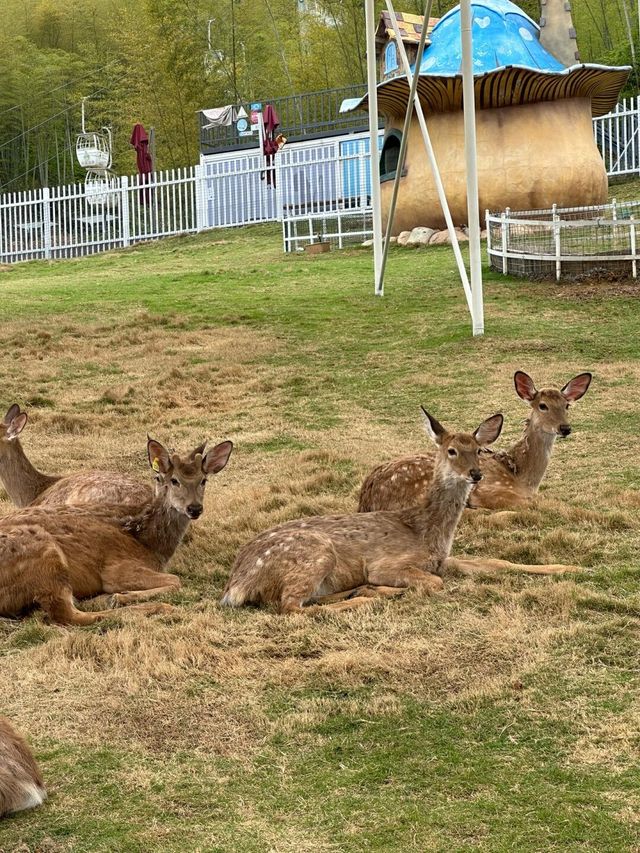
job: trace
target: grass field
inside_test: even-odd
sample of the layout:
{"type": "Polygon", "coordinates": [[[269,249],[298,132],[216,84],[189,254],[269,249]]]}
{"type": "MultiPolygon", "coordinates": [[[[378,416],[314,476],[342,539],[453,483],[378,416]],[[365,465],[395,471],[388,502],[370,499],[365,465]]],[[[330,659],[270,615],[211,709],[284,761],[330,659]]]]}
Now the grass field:
{"type": "Polygon", "coordinates": [[[1,404],[22,403],[32,416],[22,442],[35,463],[51,473],[101,466],[149,475],[145,460],[146,431],[179,449],[231,437],[237,446],[228,467],[210,483],[205,514],[171,564],[184,581],[174,616],[147,618],[125,610],[93,629],[60,629],[36,615],[21,622],[0,619],[0,710],[29,736],[48,783],[51,798],[43,808],[0,823],[0,851],[275,851],[640,851],[639,544],[640,302],[635,284],[569,285],[503,279],[486,271],[486,336],[473,340],[450,249],[391,250],[386,298],[373,299],[370,251],[358,249],[314,257],[282,255],[278,231],[267,227],[172,240],[84,260],[22,265],[0,272],[1,404]],[[499,575],[445,579],[446,594],[426,600],[414,594],[344,614],[281,618],[267,611],[222,611],[216,603],[238,547],[266,526],[303,515],[353,510],[362,476],[378,461],[427,447],[418,412],[421,402],[451,428],[470,430],[495,411],[505,412],[504,447],[519,435],[526,408],[511,390],[514,369],[528,370],[539,385],[561,384],[585,369],[595,373],[590,393],[572,410],[574,433],[557,447],[537,503],[508,521],[483,514],[463,518],[454,550],[521,561],[579,563],[583,574],[554,578],[499,575]]]}

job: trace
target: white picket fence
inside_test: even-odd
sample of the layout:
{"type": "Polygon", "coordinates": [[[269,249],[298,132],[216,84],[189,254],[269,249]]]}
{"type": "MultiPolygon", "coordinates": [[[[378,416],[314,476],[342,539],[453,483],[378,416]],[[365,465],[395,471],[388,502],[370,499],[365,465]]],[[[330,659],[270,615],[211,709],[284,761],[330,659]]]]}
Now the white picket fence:
{"type": "MultiPolygon", "coordinates": [[[[295,251],[312,241],[330,240],[340,247],[349,242],[360,242],[371,235],[368,134],[353,134],[286,146],[268,168],[259,150],[204,157],[201,164],[192,167],[154,173],[144,183],[140,176],[118,178],[104,192],[87,190],[83,184],[78,184],[0,195],[0,263],[75,257],[128,246],[136,242],[215,228],[235,227],[264,222],[282,222],[284,251],[295,251]]],[[[610,176],[640,175],[640,97],[621,102],[613,113],[593,120],[594,136],[610,176]]]]}
{"type": "Polygon", "coordinates": [[[605,164],[607,173],[610,177],[640,174],[640,95],[629,99],[625,99],[618,104],[615,110],[606,115],[593,119],[593,127],[595,139],[605,164]]]}

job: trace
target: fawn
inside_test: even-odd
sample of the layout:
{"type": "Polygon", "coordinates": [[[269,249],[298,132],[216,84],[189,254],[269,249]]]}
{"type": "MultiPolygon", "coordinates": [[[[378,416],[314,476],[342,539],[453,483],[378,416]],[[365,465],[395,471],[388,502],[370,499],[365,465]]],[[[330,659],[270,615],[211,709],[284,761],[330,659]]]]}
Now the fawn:
{"type": "MultiPolygon", "coordinates": [[[[153,497],[154,491],[148,484],[142,483],[125,474],[97,469],[64,476],[52,476],[44,474],[37,470],[28,459],[18,438],[27,423],[27,415],[16,403],[9,408],[0,425],[0,479],[11,501],[18,507],[33,505],[78,505],[98,503],[111,504],[127,504],[137,506],[153,497]]],[[[206,442],[192,451],[191,458],[204,453],[206,442]]]]}
{"type": "Polygon", "coordinates": [[[502,430],[503,418],[499,413],[484,421],[472,434],[448,432],[436,419],[425,411],[427,430],[437,447],[433,472],[428,492],[421,506],[408,509],[336,516],[321,516],[291,521],[261,534],[239,551],[221,600],[221,604],[236,607],[246,604],[273,604],[282,613],[313,612],[316,608],[304,605],[325,603],[325,607],[339,610],[358,606],[367,601],[371,594],[385,596],[396,595],[400,589],[414,587],[429,593],[440,590],[443,585],[440,574],[451,547],[455,530],[473,485],[482,479],[479,463],[481,448],[494,442],[502,430]]]}
{"type": "MultiPolygon", "coordinates": [[[[149,462],[158,479],[156,496],[133,513],[130,505],[104,505],[41,507],[28,507],[0,520],[0,616],[14,616],[35,605],[40,606],[55,623],[89,626],[113,611],[85,612],[76,608],[74,598],[83,599],[112,592],[111,605],[116,606],[143,601],[180,587],[179,577],[159,571],[179,546],[191,520],[201,516],[207,475],[221,471],[228,462],[233,446],[231,441],[222,442],[204,455],[197,453],[184,459],[166,450],[159,442],[149,438],[147,448],[149,462]]],[[[137,608],[151,613],[168,612],[171,607],[159,604],[136,604],[137,608]]]]}
{"type": "MultiPolygon", "coordinates": [[[[537,390],[531,377],[522,371],[517,371],[514,376],[515,391],[531,407],[522,438],[506,451],[483,451],[479,462],[483,477],[470,493],[468,504],[469,508],[507,509],[526,505],[535,495],[545,474],[557,436],[567,437],[571,431],[568,416],[569,404],[578,400],[587,392],[592,378],[591,373],[582,373],[572,379],[560,390],[549,388],[537,390]]],[[[425,499],[434,470],[435,460],[434,455],[415,455],[394,460],[375,467],[366,478],[360,490],[358,511],[394,510],[418,504],[425,499]]]]}
{"type": "Polygon", "coordinates": [[[47,795],[41,774],[26,741],[17,733],[6,718],[0,717],[0,818],[12,813],[36,807],[42,804],[47,795]]]}

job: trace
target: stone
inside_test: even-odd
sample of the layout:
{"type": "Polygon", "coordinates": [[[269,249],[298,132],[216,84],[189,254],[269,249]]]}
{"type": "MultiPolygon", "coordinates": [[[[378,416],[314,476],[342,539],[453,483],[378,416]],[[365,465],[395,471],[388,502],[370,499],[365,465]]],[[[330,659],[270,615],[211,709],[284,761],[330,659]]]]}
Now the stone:
{"type": "Polygon", "coordinates": [[[428,245],[431,237],[434,233],[434,229],[426,227],[418,226],[411,231],[406,243],[407,246],[415,246],[428,245]]]}
{"type": "Polygon", "coordinates": [[[371,247],[373,244],[373,239],[370,239],[363,241],[361,244],[362,247],[371,247]]]}
{"type": "Polygon", "coordinates": [[[442,231],[435,231],[430,238],[429,245],[440,245],[445,244],[450,242],[449,239],[448,230],[442,231]]]}
{"type": "Polygon", "coordinates": [[[411,234],[411,231],[402,231],[397,238],[397,244],[400,246],[405,246],[411,234]]]}

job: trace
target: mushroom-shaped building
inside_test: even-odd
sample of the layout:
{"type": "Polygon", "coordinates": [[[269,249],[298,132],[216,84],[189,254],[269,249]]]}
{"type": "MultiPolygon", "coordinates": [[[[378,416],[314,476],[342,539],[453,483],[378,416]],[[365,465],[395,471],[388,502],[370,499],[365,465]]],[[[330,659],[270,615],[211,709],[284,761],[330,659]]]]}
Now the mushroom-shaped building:
{"type": "MultiPolygon", "coordinates": [[[[605,203],[607,196],[607,174],[592,131],[592,115],[603,115],[614,107],[630,70],[590,64],[562,65],[539,41],[539,26],[509,0],[481,0],[472,4],[472,26],[480,215],[486,210],[547,208],[553,205],[573,206],[605,203]]],[[[418,94],[423,107],[454,223],[460,225],[467,223],[462,96],[460,10],[456,6],[435,25],[419,66],[418,94]]],[[[411,121],[392,234],[421,225],[442,229],[445,224],[415,113],[411,121]]],[[[378,109],[385,117],[385,137],[380,161],[383,226],[387,215],[409,93],[406,74],[378,83],[378,109]]],[[[343,102],[342,110],[367,109],[366,97],[343,102]]]]}

